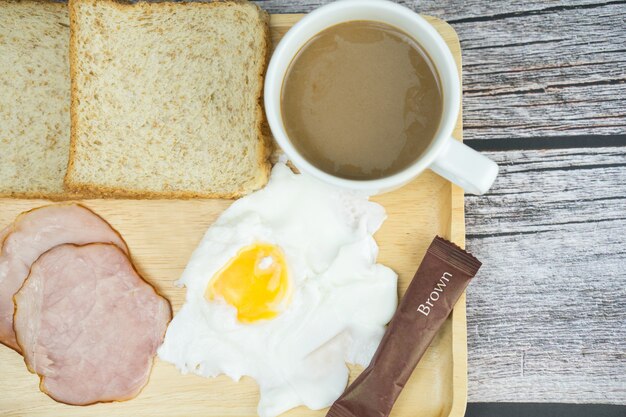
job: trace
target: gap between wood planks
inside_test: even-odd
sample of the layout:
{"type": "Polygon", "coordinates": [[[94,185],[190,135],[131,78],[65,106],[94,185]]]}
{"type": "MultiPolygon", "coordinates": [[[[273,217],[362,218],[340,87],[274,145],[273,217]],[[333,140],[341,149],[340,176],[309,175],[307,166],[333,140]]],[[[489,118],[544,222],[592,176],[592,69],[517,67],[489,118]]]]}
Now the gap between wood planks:
{"type": "Polygon", "coordinates": [[[488,139],[480,140],[472,139],[464,141],[467,145],[478,151],[494,151],[525,150],[558,149],[587,148],[626,147],[626,134],[623,135],[591,135],[569,136],[532,137],[528,138],[508,138],[488,139]]]}

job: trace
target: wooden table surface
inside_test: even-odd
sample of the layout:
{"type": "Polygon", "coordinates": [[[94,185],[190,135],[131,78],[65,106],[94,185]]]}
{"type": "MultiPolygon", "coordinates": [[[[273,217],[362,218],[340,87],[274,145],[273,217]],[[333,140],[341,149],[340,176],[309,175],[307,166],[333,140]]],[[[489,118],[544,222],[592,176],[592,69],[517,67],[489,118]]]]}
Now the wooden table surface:
{"type": "MultiPolygon", "coordinates": [[[[491,191],[483,197],[466,196],[467,246],[485,265],[467,292],[469,402],[558,402],[626,404],[626,2],[589,0],[535,0],[510,2],[475,0],[397,1],[421,13],[436,16],[449,22],[459,34],[463,55],[463,82],[464,136],[467,144],[484,152],[500,164],[502,171],[491,191]]],[[[255,2],[272,13],[305,13],[329,1],[317,0],[268,0],[255,2]]]]}

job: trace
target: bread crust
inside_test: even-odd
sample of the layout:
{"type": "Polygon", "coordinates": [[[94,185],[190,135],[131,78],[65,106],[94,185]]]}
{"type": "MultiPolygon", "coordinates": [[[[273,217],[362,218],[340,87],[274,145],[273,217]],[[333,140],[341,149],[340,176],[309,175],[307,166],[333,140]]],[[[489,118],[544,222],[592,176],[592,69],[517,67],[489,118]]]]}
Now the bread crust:
{"type": "Polygon", "coordinates": [[[182,2],[150,2],[142,1],[135,3],[131,3],[114,0],[69,0],[70,36],[69,58],[70,62],[71,93],[70,114],[70,145],[68,163],[64,183],[67,190],[81,194],[94,195],[100,197],[144,199],[193,199],[197,198],[216,199],[236,199],[261,188],[268,182],[271,166],[269,159],[272,149],[272,144],[268,129],[264,128],[267,124],[264,110],[262,106],[264,78],[271,52],[270,43],[269,14],[254,4],[246,1],[182,2]],[[144,190],[105,186],[100,184],[79,181],[74,178],[76,155],[76,150],[80,126],[78,122],[77,105],[79,98],[79,91],[76,79],[79,64],[76,48],[77,39],[76,32],[80,30],[76,14],[76,4],[94,4],[98,2],[113,5],[119,9],[142,7],[153,8],[192,7],[228,7],[245,4],[255,8],[264,27],[264,38],[262,55],[265,59],[258,74],[259,88],[255,93],[257,97],[256,119],[257,133],[258,163],[261,171],[258,177],[244,185],[240,189],[229,193],[162,190],[162,191],[144,190]]]}
{"type": "MultiPolygon", "coordinates": [[[[81,192],[66,189],[65,191],[61,192],[30,191],[16,191],[0,190],[0,198],[21,199],[39,199],[57,202],[72,202],[73,200],[92,199],[100,197],[100,195],[90,192],[85,191],[81,192]]],[[[36,0],[28,0],[32,2],[36,0]]]]}

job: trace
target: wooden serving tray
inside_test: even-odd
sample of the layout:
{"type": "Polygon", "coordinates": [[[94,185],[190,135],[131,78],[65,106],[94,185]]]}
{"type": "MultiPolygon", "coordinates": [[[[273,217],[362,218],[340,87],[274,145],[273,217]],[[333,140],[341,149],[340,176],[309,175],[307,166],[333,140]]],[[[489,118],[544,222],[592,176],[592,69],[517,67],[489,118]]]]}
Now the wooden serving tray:
{"type": "MultiPolygon", "coordinates": [[[[57,403],[38,390],[38,377],[28,372],[20,355],[0,344],[0,416],[76,416],[223,417],[228,416],[255,417],[259,390],[251,378],[243,378],[238,384],[223,376],[209,380],[193,375],[181,375],[174,366],[156,359],[149,383],[138,397],[126,402],[77,407],[57,403]]],[[[184,301],[185,290],[173,286],[173,282],[178,279],[192,252],[208,227],[231,202],[226,200],[89,200],[84,203],[108,220],[123,236],[129,247],[138,270],[170,300],[176,312],[184,301]]],[[[387,209],[388,218],[375,237],[380,247],[379,262],[392,267],[399,275],[399,291],[403,294],[433,237],[438,234],[464,247],[465,239],[463,190],[428,171],[400,190],[373,198],[387,209]]],[[[463,417],[466,402],[467,372],[465,297],[463,296],[420,363],[396,404],[392,417],[463,417]]],[[[0,229],[12,221],[20,212],[49,203],[43,200],[0,199],[0,229]]],[[[447,42],[453,53],[460,73],[461,65],[460,45],[454,30],[443,21],[426,16],[447,42]]],[[[273,15],[271,22],[274,45],[302,15],[273,15]]],[[[301,407],[288,412],[283,416],[324,416],[326,411],[312,411],[301,407]]],[[[460,116],[454,133],[460,140],[462,133],[462,122],[460,116]]],[[[359,374],[360,367],[352,367],[351,380],[359,374]]]]}

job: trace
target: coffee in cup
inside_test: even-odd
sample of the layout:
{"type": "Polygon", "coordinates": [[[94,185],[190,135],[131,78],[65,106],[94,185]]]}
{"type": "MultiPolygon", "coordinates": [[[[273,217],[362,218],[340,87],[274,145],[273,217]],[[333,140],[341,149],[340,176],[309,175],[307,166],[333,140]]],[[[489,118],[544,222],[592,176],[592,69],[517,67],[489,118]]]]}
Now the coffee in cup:
{"type": "Polygon", "coordinates": [[[295,148],[312,164],[331,175],[353,180],[368,180],[386,177],[404,170],[420,157],[436,136],[443,110],[443,98],[438,74],[428,54],[413,38],[391,25],[374,21],[349,21],[327,28],[308,41],[293,58],[284,79],[281,94],[281,110],[284,127],[295,148]]]}

